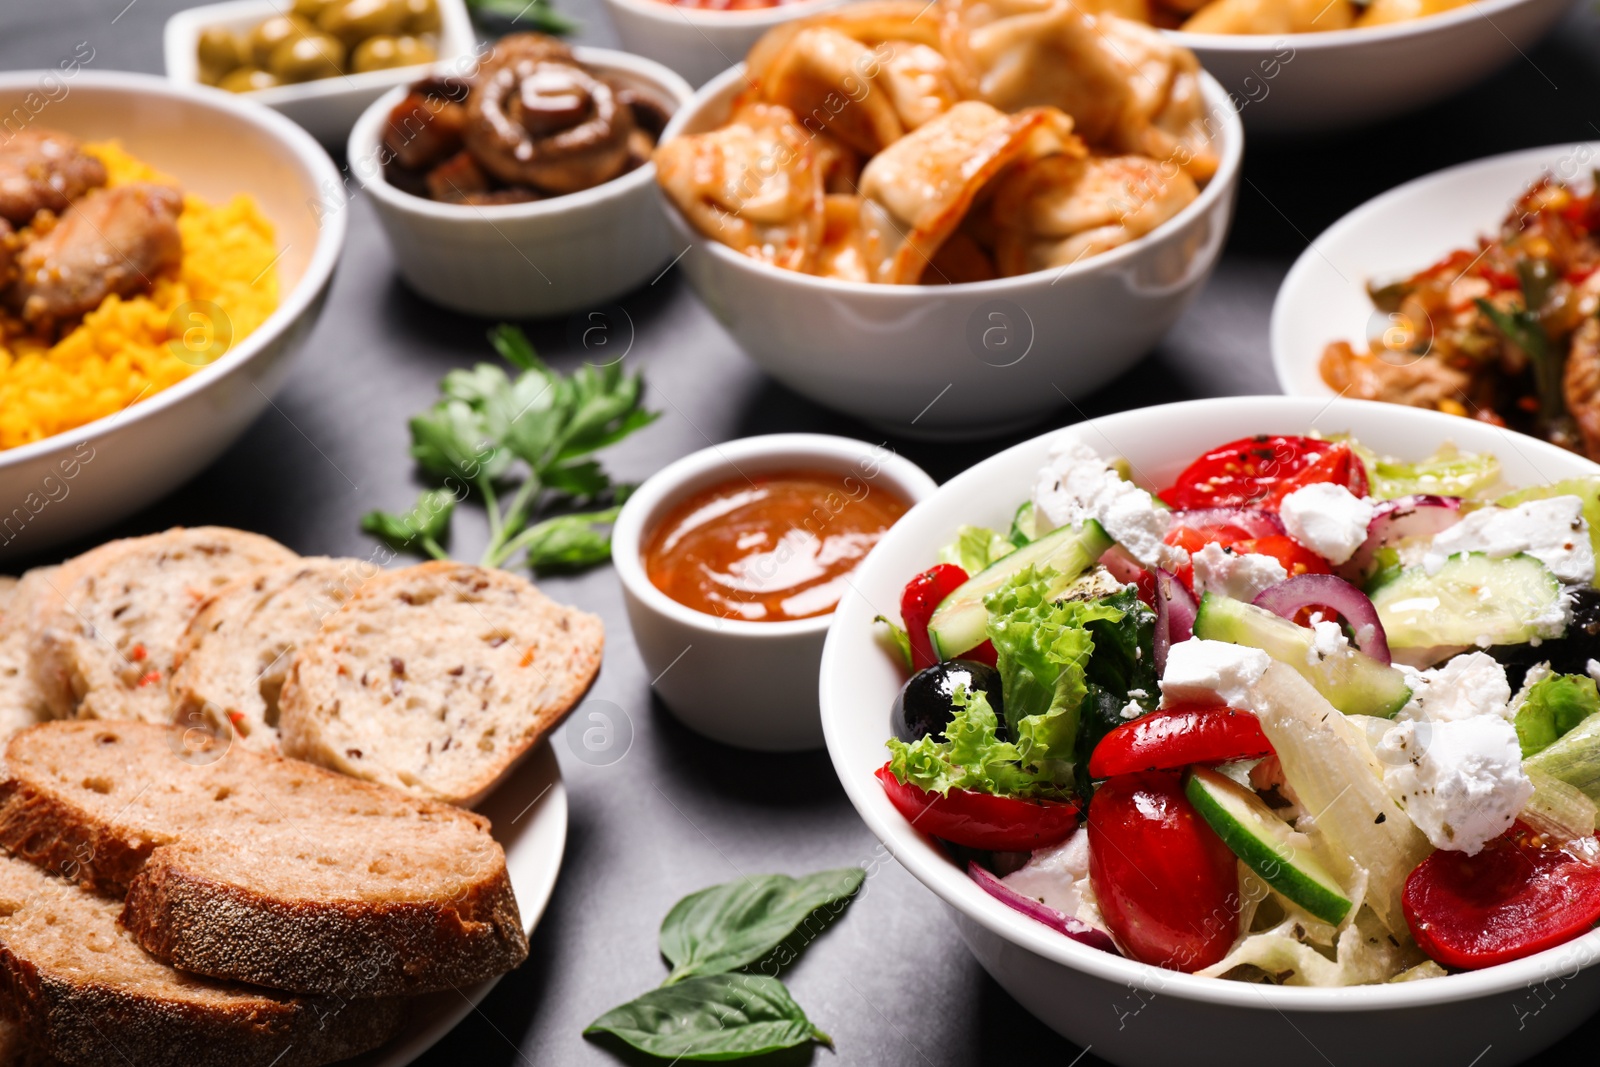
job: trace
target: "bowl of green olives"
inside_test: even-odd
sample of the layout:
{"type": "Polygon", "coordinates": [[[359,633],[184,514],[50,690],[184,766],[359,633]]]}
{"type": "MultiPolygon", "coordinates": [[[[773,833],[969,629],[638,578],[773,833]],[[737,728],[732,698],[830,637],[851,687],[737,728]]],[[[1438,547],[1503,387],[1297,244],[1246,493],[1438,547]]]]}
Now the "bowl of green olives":
{"type": "Polygon", "coordinates": [[[178,12],[166,24],[164,47],[167,76],[180,83],[209,85],[245,95],[288,116],[329,147],[342,144],[358,116],[371,102],[394,87],[415,79],[421,69],[437,66],[468,76],[478,61],[475,35],[463,0],[232,0],[178,12]]]}

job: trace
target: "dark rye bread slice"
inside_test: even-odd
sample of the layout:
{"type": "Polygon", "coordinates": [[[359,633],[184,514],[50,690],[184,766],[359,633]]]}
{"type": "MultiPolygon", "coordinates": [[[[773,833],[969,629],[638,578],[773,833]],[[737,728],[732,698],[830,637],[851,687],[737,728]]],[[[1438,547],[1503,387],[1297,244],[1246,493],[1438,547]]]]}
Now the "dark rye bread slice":
{"type": "Polygon", "coordinates": [[[263,565],[299,558],[291,550],[263,536],[220,527],[174,528],[158,534],[110,542],[64,563],[33,614],[30,650],[36,680],[51,711],[58,718],[130,719],[164,723],[173,721],[168,686],[178,640],[195,611],[205,599],[238,576],[263,565]]]}
{"type": "Polygon", "coordinates": [[[296,992],[368,997],[414,993],[464,985],[502,974],[526,959],[527,943],[501,850],[481,817],[293,761],[242,749],[189,751],[183,729],[149,724],[70,721],[41,724],[22,731],[6,746],[0,792],[0,844],[47,869],[66,871],[91,890],[127,900],[122,920],[147,950],[182,970],[296,992]]]}
{"type": "Polygon", "coordinates": [[[278,752],[279,695],[299,645],[315,635],[325,618],[342,606],[358,588],[381,572],[376,565],[363,560],[314,557],[267,566],[234,580],[207,600],[192,618],[178,643],[174,670],[169,687],[178,724],[203,726],[219,738],[231,734],[234,742],[261,752],[278,752]]]}
{"type": "Polygon", "coordinates": [[[441,561],[386,572],[367,583],[300,649],[280,698],[281,745],[286,754],[431,799],[471,806],[484,797],[584,694],[599,668],[605,638],[599,618],[552,601],[525,579],[500,570],[441,561]]]}
{"type": "Polygon", "coordinates": [[[94,896],[21,859],[0,855],[0,997],[18,1021],[10,1033],[18,1055],[88,1067],[129,1063],[144,1067],[314,1067],[374,1049],[394,1034],[402,1018],[403,1002],[396,998],[361,1000],[297,996],[182,974],[151,956],[118,923],[119,903],[94,896]]]}

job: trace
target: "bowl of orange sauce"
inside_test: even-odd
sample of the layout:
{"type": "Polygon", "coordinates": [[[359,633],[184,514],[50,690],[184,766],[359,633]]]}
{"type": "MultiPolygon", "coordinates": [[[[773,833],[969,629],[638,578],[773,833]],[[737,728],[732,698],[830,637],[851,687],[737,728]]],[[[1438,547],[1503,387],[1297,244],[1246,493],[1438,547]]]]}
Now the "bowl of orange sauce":
{"type": "Polygon", "coordinates": [[[779,434],[744,439],[698,451],[653,475],[627,500],[613,530],[613,555],[636,644],[664,704],[680,721],[705,736],[734,746],[764,751],[796,751],[822,747],[818,683],[822,646],[833,612],[855,573],[890,526],[937,487],[929,475],[885,446],[827,435],[779,434]]]}

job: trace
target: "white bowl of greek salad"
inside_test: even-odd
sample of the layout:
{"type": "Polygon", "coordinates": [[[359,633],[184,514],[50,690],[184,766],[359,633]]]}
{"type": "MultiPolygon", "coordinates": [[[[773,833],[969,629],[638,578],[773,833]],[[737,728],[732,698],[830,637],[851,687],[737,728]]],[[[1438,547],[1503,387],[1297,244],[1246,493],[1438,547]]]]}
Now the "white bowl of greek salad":
{"type": "Polygon", "coordinates": [[[949,905],[963,938],[995,979],[1049,1026],[1115,1064],[1171,1064],[1178,1033],[1186,1063],[1234,1065],[1245,1047],[1292,1062],[1515,1064],[1562,1037],[1600,1006],[1600,850],[1595,837],[1600,784],[1600,589],[1595,586],[1595,532],[1600,529],[1600,466],[1538,440],[1442,414],[1357,401],[1248,396],[1127,411],[1041,436],[982,462],[915,507],[879,544],[836,614],[822,661],[821,705],[828,748],[851,801],[893,854],[949,905]]]}

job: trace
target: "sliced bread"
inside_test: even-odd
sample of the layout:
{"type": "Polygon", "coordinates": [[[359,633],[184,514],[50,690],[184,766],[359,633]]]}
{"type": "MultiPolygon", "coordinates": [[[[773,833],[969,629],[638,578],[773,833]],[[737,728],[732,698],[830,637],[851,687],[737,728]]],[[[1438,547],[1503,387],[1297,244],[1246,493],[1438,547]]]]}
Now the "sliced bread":
{"type": "Polygon", "coordinates": [[[217,527],[174,528],[158,534],[110,542],[65,563],[32,619],[32,668],[48,707],[55,716],[170,723],[172,711],[167,688],[179,639],[199,604],[228,582],[260,566],[298,558],[289,549],[263,536],[217,527]]]}
{"type": "Polygon", "coordinates": [[[360,560],[317,557],[270,565],[233,581],[207,600],[189,623],[178,644],[170,687],[177,722],[187,725],[202,724],[218,738],[231,734],[235,742],[260,751],[278,751],[279,696],[297,647],[317,632],[324,618],[338,609],[360,586],[381,572],[374,564],[360,560]]]}
{"type": "Polygon", "coordinates": [[[392,1036],[401,1020],[403,1001],[393,998],[354,1001],[302,997],[185,975],[150,956],[118,922],[119,904],[91,894],[20,859],[0,855],[0,989],[21,1023],[18,1045],[84,1067],[129,1063],[144,1067],[291,1067],[330,1063],[374,1048],[392,1036]]]}
{"type": "Polygon", "coordinates": [[[24,727],[47,718],[48,712],[30,666],[30,621],[33,605],[37,603],[42,593],[48,593],[57,567],[30,570],[20,581],[8,579],[8,584],[0,596],[4,601],[0,606],[0,743],[24,727]]]}
{"type": "Polygon", "coordinates": [[[524,579],[503,571],[441,561],[384,573],[363,586],[299,651],[280,698],[280,727],[284,753],[424,797],[470,806],[480,800],[583,695],[600,666],[604,628],[597,617],[552,601],[524,579]]]}
{"type": "Polygon", "coordinates": [[[122,921],[148,951],[182,970],[296,992],[365,997],[412,993],[464,985],[504,973],[526,958],[527,944],[500,846],[481,817],[294,761],[233,746],[223,751],[185,749],[191,731],[151,724],[57,721],[26,728],[6,745],[0,792],[0,844],[47,869],[70,872],[85,888],[127,900],[122,921]]]}
{"type": "Polygon", "coordinates": [[[8,1006],[0,1010],[0,1065],[7,1067],[63,1067],[63,1063],[43,1050],[27,1036],[20,1022],[15,1019],[15,1011],[8,1006]]]}

